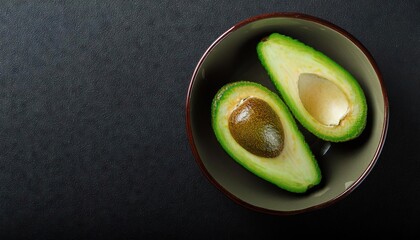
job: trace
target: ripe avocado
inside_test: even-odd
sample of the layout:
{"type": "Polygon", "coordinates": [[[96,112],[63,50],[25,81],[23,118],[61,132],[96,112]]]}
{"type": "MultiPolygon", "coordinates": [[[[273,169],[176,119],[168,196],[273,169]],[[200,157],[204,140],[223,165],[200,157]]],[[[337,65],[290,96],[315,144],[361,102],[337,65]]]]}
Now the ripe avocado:
{"type": "Polygon", "coordinates": [[[323,140],[334,142],[344,142],[358,137],[366,126],[367,112],[367,104],[363,90],[355,78],[345,69],[326,55],[296,39],[277,33],[273,33],[260,41],[257,46],[257,53],[260,61],[264,67],[282,98],[298,121],[309,131],[323,140]]]}
{"type": "Polygon", "coordinates": [[[285,190],[296,193],[303,193],[321,182],[321,171],[315,158],[298,127],[296,122],[287,107],[278,95],[258,83],[242,81],[228,83],[219,90],[213,99],[211,112],[212,126],[217,139],[225,151],[238,163],[251,172],[263,179],[285,190]]]}

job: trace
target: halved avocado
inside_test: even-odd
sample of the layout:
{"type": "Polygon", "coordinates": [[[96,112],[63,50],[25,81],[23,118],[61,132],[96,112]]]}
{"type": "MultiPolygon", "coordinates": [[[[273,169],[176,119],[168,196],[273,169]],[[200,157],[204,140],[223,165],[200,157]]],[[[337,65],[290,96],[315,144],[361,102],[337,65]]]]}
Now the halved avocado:
{"type": "Polygon", "coordinates": [[[366,127],[367,111],[367,104],[363,90],[355,78],[341,66],[323,53],[293,38],[277,33],[273,33],[261,40],[257,46],[258,57],[284,101],[298,121],[309,131],[323,140],[334,142],[344,142],[358,137],[366,127]]]}
{"type": "Polygon", "coordinates": [[[218,91],[213,100],[211,113],[212,117],[212,126],[217,139],[226,152],[238,163],[257,176],[287,191],[298,193],[303,193],[321,182],[321,171],[315,158],[298,127],[296,122],[288,109],[279,96],[260,84],[246,81],[240,81],[225,85],[218,91]]]}

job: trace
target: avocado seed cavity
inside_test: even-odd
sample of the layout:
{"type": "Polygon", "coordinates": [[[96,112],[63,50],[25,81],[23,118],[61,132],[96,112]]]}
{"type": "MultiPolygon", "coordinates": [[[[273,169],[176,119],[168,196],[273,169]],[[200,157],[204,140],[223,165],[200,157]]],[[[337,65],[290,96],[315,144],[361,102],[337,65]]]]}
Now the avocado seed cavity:
{"type": "Polygon", "coordinates": [[[345,118],[349,111],[349,102],[345,94],[336,84],[329,80],[315,74],[309,73],[304,73],[299,75],[298,84],[299,97],[306,110],[319,122],[327,126],[338,126],[343,119],[345,118]]]}
{"type": "Polygon", "coordinates": [[[268,103],[258,98],[253,97],[249,97],[241,100],[231,114],[229,120],[229,129],[234,139],[244,148],[251,153],[261,157],[273,158],[279,155],[283,149],[284,141],[284,134],[282,124],[278,116],[268,103]]]}

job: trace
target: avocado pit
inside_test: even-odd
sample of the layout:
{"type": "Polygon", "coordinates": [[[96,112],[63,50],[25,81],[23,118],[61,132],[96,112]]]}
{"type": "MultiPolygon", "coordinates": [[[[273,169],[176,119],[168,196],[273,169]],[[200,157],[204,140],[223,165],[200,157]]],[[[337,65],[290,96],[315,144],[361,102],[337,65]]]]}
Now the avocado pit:
{"type": "Polygon", "coordinates": [[[299,75],[298,84],[299,97],[306,110],[318,121],[323,124],[329,126],[338,126],[343,119],[345,118],[349,111],[350,106],[346,95],[338,86],[331,81],[318,75],[310,73],[303,73],[299,75]]]}
{"type": "Polygon", "coordinates": [[[268,103],[261,99],[254,97],[248,97],[240,101],[229,117],[229,129],[234,139],[246,150],[260,157],[273,158],[280,154],[284,145],[284,134],[281,122],[278,116],[268,103]]]}

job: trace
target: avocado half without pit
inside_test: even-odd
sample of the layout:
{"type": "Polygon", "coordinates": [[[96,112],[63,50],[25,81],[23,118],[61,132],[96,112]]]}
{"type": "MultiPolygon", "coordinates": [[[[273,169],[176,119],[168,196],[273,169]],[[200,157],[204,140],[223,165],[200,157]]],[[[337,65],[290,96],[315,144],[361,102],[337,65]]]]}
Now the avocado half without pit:
{"type": "Polygon", "coordinates": [[[321,182],[321,172],[312,152],[303,137],[291,113],[279,96],[260,84],[246,81],[239,81],[234,83],[230,83],[222,87],[215,96],[212,103],[212,126],[217,139],[226,152],[237,162],[252,173],[283,189],[297,193],[303,193],[321,182]]]}
{"type": "Polygon", "coordinates": [[[367,115],[367,105],[364,93],[357,81],[349,72],[326,55],[295,39],[278,33],[273,33],[260,41],[257,47],[258,56],[280,95],[298,121],[309,131],[323,140],[334,142],[342,142],[357,138],[365,128],[367,115]]]}

